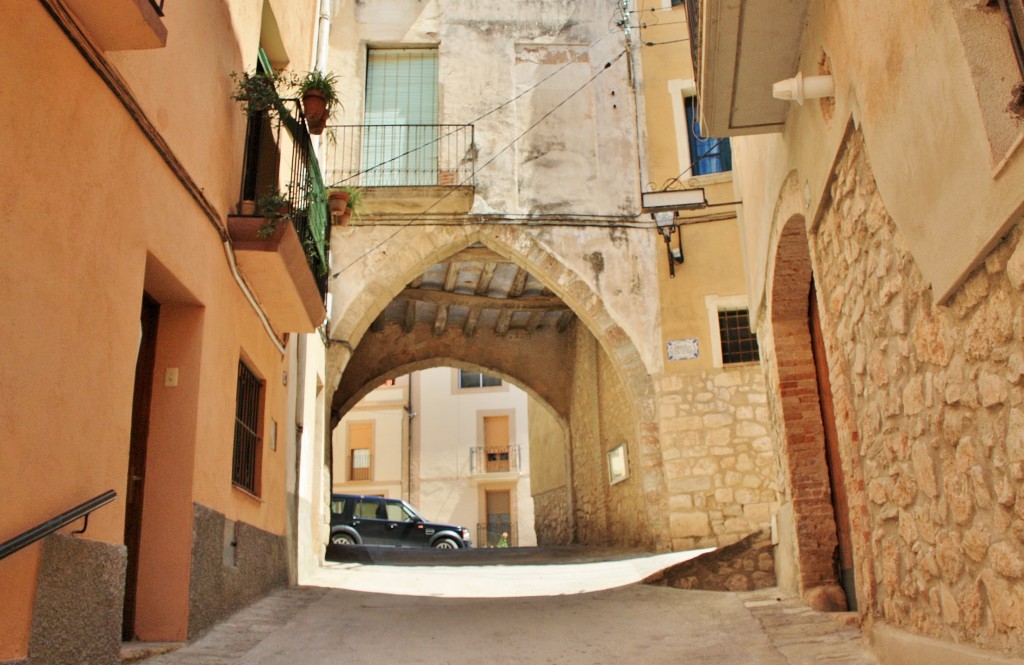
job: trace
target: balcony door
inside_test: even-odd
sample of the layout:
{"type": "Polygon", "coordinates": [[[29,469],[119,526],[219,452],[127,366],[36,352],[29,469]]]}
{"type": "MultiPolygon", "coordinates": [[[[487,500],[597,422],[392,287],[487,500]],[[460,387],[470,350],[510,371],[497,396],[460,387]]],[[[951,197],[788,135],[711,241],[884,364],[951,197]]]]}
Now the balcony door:
{"type": "Polygon", "coordinates": [[[485,495],[486,511],[486,546],[493,546],[499,545],[504,537],[504,545],[512,545],[511,497],[511,493],[508,489],[498,491],[486,491],[485,495]]]}
{"type": "Polygon", "coordinates": [[[506,472],[510,470],[510,432],[508,416],[484,416],[483,421],[486,472],[506,472]]]}
{"type": "Polygon", "coordinates": [[[366,186],[413,186],[436,185],[438,181],[437,151],[438,131],[438,67],[437,50],[430,48],[411,49],[370,49],[368,56],[362,149],[361,185],[366,186]]]}

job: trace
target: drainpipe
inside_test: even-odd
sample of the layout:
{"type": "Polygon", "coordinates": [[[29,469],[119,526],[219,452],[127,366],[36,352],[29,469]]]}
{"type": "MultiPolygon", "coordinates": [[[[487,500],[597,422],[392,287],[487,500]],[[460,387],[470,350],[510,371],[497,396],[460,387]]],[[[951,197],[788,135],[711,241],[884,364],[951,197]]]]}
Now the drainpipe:
{"type": "Polygon", "coordinates": [[[406,448],[405,452],[406,464],[404,469],[403,498],[408,502],[413,503],[412,498],[413,494],[412,490],[413,476],[413,429],[414,425],[413,420],[417,414],[414,408],[414,398],[413,394],[414,386],[414,373],[407,374],[407,402],[405,409],[407,418],[405,430],[406,436],[405,446],[406,448]]]}
{"type": "Polygon", "coordinates": [[[330,17],[331,7],[331,0],[320,0],[320,5],[318,17],[318,27],[316,39],[314,69],[324,71],[326,67],[329,50],[330,17]]]}

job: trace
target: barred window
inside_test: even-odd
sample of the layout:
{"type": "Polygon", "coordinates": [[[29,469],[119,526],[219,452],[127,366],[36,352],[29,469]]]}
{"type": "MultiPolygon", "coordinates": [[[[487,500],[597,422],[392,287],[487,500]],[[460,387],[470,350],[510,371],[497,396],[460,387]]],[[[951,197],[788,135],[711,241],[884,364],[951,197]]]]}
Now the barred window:
{"type": "Polygon", "coordinates": [[[719,332],[721,341],[722,363],[727,364],[750,362],[760,360],[756,335],[750,330],[749,311],[745,308],[738,309],[719,309],[718,314],[719,332]]]}
{"type": "Polygon", "coordinates": [[[260,418],[262,407],[261,401],[263,382],[241,361],[239,362],[236,395],[236,415],[232,469],[232,483],[258,496],[259,490],[259,476],[261,459],[260,418]]]}

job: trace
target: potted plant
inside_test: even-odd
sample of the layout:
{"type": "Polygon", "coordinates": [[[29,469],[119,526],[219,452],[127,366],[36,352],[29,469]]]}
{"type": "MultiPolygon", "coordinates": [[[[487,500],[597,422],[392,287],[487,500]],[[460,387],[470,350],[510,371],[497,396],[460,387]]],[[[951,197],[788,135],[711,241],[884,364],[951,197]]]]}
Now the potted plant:
{"type": "Polygon", "coordinates": [[[271,237],[275,232],[280,221],[291,217],[290,204],[288,200],[278,192],[259,197],[256,202],[256,214],[265,220],[258,230],[257,237],[263,239],[271,237]]]}
{"type": "Polygon", "coordinates": [[[336,93],[335,88],[337,78],[335,74],[314,70],[309,72],[297,82],[297,91],[302,100],[304,114],[311,134],[318,135],[322,133],[331,114],[334,105],[340,103],[336,93]]]}
{"type": "Polygon", "coordinates": [[[362,188],[346,186],[338,188],[331,189],[328,195],[328,203],[333,225],[345,226],[350,220],[353,215],[358,216],[362,210],[362,199],[363,193],[362,188]]]}
{"type": "Polygon", "coordinates": [[[257,70],[253,72],[231,73],[231,77],[236,85],[232,98],[240,103],[247,116],[252,116],[276,110],[280,104],[280,96],[278,90],[278,86],[281,81],[280,75],[273,73],[268,74],[257,70]]]}

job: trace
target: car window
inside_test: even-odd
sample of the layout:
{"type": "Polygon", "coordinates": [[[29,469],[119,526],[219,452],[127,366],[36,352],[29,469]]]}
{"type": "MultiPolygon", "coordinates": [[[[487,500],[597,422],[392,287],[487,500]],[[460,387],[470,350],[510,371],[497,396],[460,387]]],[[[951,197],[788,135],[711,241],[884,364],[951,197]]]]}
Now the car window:
{"type": "Polygon", "coordinates": [[[331,512],[338,514],[342,514],[345,508],[346,500],[345,498],[334,498],[331,503],[331,512]]]}
{"type": "Polygon", "coordinates": [[[381,503],[380,499],[365,498],[357,500],[353,513],[354,518],[372,519],[376,519],[383,516],[378,514],[381,503]]]}
{"type": "Polygon", "coordinates": [[[387,514],[387,518],[392,521],[410,522],[414,521],[414,516],[401,502],[386,502],[387,514]]]}

